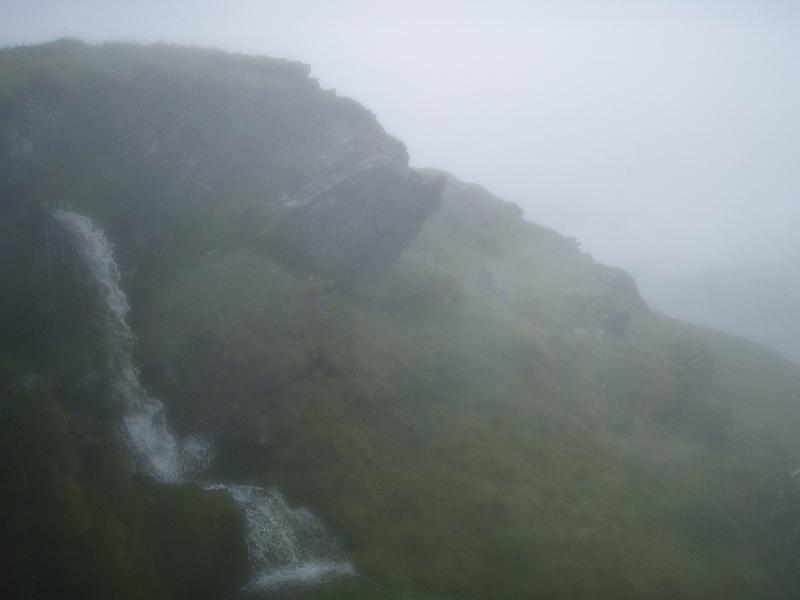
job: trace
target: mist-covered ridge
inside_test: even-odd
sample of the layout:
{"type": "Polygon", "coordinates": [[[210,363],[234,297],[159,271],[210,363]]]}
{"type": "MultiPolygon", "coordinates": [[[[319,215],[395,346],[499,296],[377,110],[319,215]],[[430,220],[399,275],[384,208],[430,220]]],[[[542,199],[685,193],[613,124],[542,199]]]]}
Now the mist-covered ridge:
{"type": "Polygon", "coordinates": [[[304,64],[204,49],[63,41],[0,51],[0,551],[7,563],[0,580],[2,598],[237,598],[405,600],[571,598],[797,598],[800,590],[800,369],[759,345],[676,320],[649,309],[627,272],[594,261],[577,240],[525,219],[518,207],[440,170],[410,168],[405,148],[360,104],[320,88],[304,64]]]}

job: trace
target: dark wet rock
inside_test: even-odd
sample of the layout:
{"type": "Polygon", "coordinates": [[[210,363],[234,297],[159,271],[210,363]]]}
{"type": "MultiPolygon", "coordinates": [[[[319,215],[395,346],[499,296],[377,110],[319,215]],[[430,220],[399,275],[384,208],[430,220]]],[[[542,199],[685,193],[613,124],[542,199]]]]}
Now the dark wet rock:
{"type": "Polygon", "coordinates": [[[302,205],[287,209],[284,216],[261,234],[265,244],[292,262],[304,267],[329,274],[339,279],[350,277],[366,271],[375,271],[390,265],[416,236],[423,221],[438,207],[441,186],[437,181],[429,182],[411,172],[380,166],[354,172],[322,190],[302,205]]]}
{"type": "Polygon", "coordinates": [[[611,336],[621,338],[625,336],[630,320],[630,315],[627,311],[612,309],[601,317],[600,322],[604,331],[611,336]]]}
{"type": "Polygon", "coordinates": [[[141,276],[166,277],[176,266],[249,241],[295,265],[341,279],[390,264],[415,237],[422,222],[439,206],[441,184],[410,170],[404,144],[386,134],[373,115],[356,102],[321,89],[304,64],[281,60],[161,46],[104,45],[99,47],[61,41],[24,54],[30,74],[4,102],[0,117],[0,203],[18,197],[35,197],[48,204],[65,203],[101,222],[116,242],[122,265],[141,276]]]}

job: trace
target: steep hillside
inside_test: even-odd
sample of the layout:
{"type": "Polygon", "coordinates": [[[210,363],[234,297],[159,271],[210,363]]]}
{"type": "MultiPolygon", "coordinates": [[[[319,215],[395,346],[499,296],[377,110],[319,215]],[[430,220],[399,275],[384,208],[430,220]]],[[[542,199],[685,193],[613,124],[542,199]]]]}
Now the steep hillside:
{"type": "Polygon", "coordinates": [[[278,486],[294,504],[308,506],[335,533],[358,574],[313,586],[277,586],[257,592],[266,598],[796,598],[800,589],[800,370],[757,345],[669,319],[648,309],[627,273],[597,263],[573,240],[525,220],[516,206],[442,172],[409,170],[405,150],[358,104],[319,89],[302,64],[166,46],[88,45],[64,42],[0,52],[0,387],[2,553],[12,561],[0,581],[3,597],[221,598],[234,596],[249,579],[244,510],[206,480],[278,486]],[[164,402],[168,424],[182,439],[200,435],[216,448],[216,461],[196,482],[162,483],[136,468],[120,439],[121,404],[113,402],[101,295],[69,232],[52,215],[64,207],[91,218],[111,241],[137,342],[133,356],[145,387],[164,402]]]}

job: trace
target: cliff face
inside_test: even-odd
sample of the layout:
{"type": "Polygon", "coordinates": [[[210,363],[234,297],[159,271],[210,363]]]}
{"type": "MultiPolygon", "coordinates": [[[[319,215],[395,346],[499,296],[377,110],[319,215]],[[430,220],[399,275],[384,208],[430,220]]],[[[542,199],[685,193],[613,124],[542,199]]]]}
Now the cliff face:
{"type": "Polygon", "coordinates": [[[15,65],[6,81],[0,119],[0,153],[2,157],[2,198],[29,196],[49,205],[68,204],[95,216],[113,232],[132,269],[163,269],[165,256],[187,260],[223,246],[250,240],[298,267],[346,279],[366,269],[386,268],[415,236],[420,224],[438,207],[440,188],[436,182],[426,182],[407,167],[407,154],[401,142],[386,135],[373,116],[355,102],[321,90],[304,64],[166,47],[135,48],[115,45],[94,48],[67,41],[27,50],[6,51],[4,60],[15,65]]]}
{"type": "Polygon", "coordinates": [[[218,455],[207,479],[280,486],[291,502],[307,504],[341,539],[362,578],[313,589],[281,589],[275,597],[434,600],[438,598],[796,598],[800,592],[800,496],[795,468],[799,456],[800,372],[755,345],[665,318],[648,309],[627,273],[596,263],[576,241],[523,219],[518,207],[442,172],[409,170],[405,151],[359,104],[320,90],[302,64],[199,50],[61,42],[0,52],[0,468],[1,553],[14,559],[0,583],[2,597],[21,597],[35,579],[35,597],[229,598],[247,575],[241,513],[228,497],[192,485],[164,486],[134,470],[119,443],[119,411],[109,404],[104,378],[103,307],[70,238],[52,217],[53,209],[69,205],[105,228],[130,306],[129,324],[138,339],[131,359],[141,371],[142,386],[163,402],[175,437],[201,436],[214,443],[218,455]]]}

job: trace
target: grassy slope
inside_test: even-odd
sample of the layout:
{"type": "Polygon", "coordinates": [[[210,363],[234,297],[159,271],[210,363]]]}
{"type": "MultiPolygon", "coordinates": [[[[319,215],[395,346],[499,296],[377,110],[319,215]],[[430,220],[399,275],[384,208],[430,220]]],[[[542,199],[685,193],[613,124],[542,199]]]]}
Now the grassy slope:
{"type": "Polygon", "coordinates": [[[74,414],[76,397],[65,398],[73,389],[61,387],[57,373],[45,373],[37,385],[28,390],[9,383],[31,372],[9,369],[14,360],[0,352],[0,476],[4,486],[0,495],[0,550],[7,566],[0,578],[0,594],[5,598],[118,598],[133,599],[220,598],[245,577],[246,555],[242,539],[242,522],[237,508],[225,494],[208,494],[190,485],[167,488],[132,476],[127,457],[111,425],[89,426],[86,414],[74,414]]]}
{"type": "MultiPolygon", "coordinates": [[[[346,287],[287,266],[264,250],[236,242],[234,227],[213,207],[233,205],[254,193],[217,180],[227,202],[210,205],[189,186],[168,208],[170,230],[153,251],[152,274],[125,275],[140,343],[137,357],[149,386],[168,403],[172,424],[185,433],[199,428],[219,436],[222,458],[217,475],[280,483],[294,500],[313,506],[345,540],[360,571],[370,580],[308,591],[312,598],[597,598],[795,598],[800,591],[798,558],[783,543],[788,522],[767,517],[779,489],[794,503],[786,474],[800,456],[797,435],[800,378],[796,368],[754,345],[649,313],[624,274],[595,264],[574,242],[521,219],[515,207],[451,180],[447,201],[391,269],[346,287]],[[603,333],[602,314],[628,312],[632,321],[624,338],[603,333]],[[493,290],[480,283],[480,271],[492,273],[493,290]]],[[[41,495],[14,461],[3,462],[22,491],[4,496],[11,515],[59,514],[46,537],[30,538],[31,553],[51,542],[100,547],[78,555],[88,571],[108,573],[100,585],[124,585],[130,597],[193,595],[193,572],[205,572],[204,589],[213,596],[213,575],[207,565],[232,542],[219,531],[194,531],[192,523],[225,520],[228,509],[182,491],[136,490],[121,462],[95,470],[64,400],[44,395],[35,417],[28,416],[28,404],[5,393],[2,427],[34,442],[26,446],[7,434],[8,448],[27,448],[45,474],[52,466],[60,475],[40,478],[51,504],[27,510],[25,498],[41,495]],[[149,557],[161,546],[174,550],[162,573],[149,557]],[[57,440],[58,456],[36,454],[47,439],[57,440]],[[182,564],[179,551],[188,542],[196,551],[182,564]]],[[[66,189],[73,205],[99,219],[111,234],[126,235],[129,203],[160,214],[163,198],[147,191],[171,175],[130,159],[139,156],[124,126],[112,136],[121,148],[94,147],[92,135],[70,130],[67,119],[60,142],[70,149],[68,167],[37,173],[39,193],[46,197],[66,189]]],[[[28,74],[48,69],[80,99],[87,71],[137,59],[140,51],[123,46],[63,52],[56,47],[0,55],[0,105],[20,87],[37,89],[28,74]]],[[[192,52],[160,48],[160,71],[194,72],[192,52]]],[[[2,348],[3,386],[25,372],[10,348],[2,348]]],[[[243,64],[217,85],[236,86],[259,71],[243,64]]],[[[199,76],[219,57],[212,52],[197,62],[199,76]]],[[[101,456],[111,452],[112,442],[99,442],[101,456]]]]}
{"type": "MultiPolygon", "coordinates": [[[[470,598],[591,597],[682,598],[793,597],[800,591],[796,557],[783,546],[784,532],[766,516],[800,450],[792,425],[797,423],[800,379],[796,368],[752,344],[667,319],[646,310],[624,276],[595,264],[568,240],[522,220],[514,207],[451,181],[449,199],[391,271],[365,279],[352,291],[288,272],[279,264],[245,250],[212,258],[178,278],[162,295],[161,318],[142,330],[142,360],[185,369],[174,373],[175,391],[198,372],[192,335],[199,328],[218,341],[216,354],[198,359],[215,368],[207,384],[231,374],[238,397],[252,399],[259,443],[250,456],[259,467],[253,477],[281,483],[296,500],[311,505],[344,537],[361,572],[376,582],[359,593],[381,597],[404,590],[412,597],[470,598]],[[676,357],[687,343],[714,357],[700,393],[677,387],[687,375],[676,357]],[[596,307],[621,306],[632,313],[631,328],[623,339],[601,332],[596,307]],[[480,270],[491,270],[498,284],[493,292],[477,283],[480,270]],[[663,408],[680,402],[679,392],[691,406],[662,419],[663,408]],[[262,372],[263,382],[241,380],[245,372],[262,372]],[[725,399],[720,411],[703,394],[725,399]]],[[[332,587],[317,591],[313,597],[353,597],[356,591],[332,587]]],[[[174,406],[175,412],[190,411],[196,396],[174,406]]]]}

